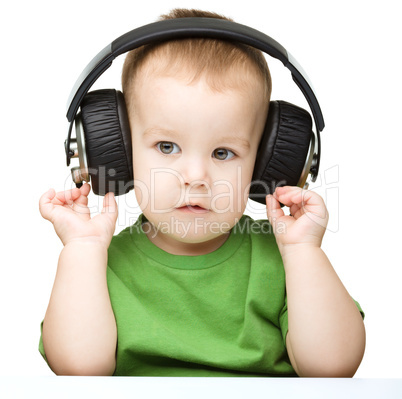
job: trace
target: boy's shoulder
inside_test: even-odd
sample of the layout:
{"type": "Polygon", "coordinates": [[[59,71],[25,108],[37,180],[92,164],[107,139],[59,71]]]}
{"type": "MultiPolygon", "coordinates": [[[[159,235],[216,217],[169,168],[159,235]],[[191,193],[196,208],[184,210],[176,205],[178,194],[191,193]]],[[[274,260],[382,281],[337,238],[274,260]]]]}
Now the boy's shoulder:
{"type": "Polygon", "coordinates": [[[273,229],[271,223],[266,219],[253,219],[251,216],[244,214],[241,218],[232,229],[232,232],[236,234],[245,234],[254,236],[255,235],[273,235],[273,229]]]}
{"type": "Polygon", "coordinates": [[[113,236],[108,250],[110,253],[117,249],[120,251],[125,248],[131,247],[131,244],[136,241],[137,237],[141,237],[145,234],[142,228],[142,223],[143,225],[144,218],[143,214],[140,214],[135,222],[122,230],[113,236]]]}
{"type": "Polygon", "coordinates": [[[123,239],[127,239],[134,234],[143,234],[144,232],[142,228],[143,223],[147,220],[143,214],[139,214],[135,222],[131,224],[113,236],[112,241],[117,239],[119,240],[123,239]]]}

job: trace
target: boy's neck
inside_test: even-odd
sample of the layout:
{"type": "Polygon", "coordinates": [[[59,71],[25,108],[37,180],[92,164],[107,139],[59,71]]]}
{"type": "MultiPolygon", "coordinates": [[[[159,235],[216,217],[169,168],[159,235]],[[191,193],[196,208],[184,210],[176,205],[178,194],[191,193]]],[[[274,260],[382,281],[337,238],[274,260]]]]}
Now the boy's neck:
{"type": "Polygon", "coordinates": [[[147,224],[150,228],[144,229],[149,240],[155,245],[166,252],[174,255],[189,256],[196,256],[208,254],[216,250],[224,244],[230,235],[230,231],[205,242],[193,243],[181,242],[159,231],[154,230],[148,221],[143,224],[147,224]]]}

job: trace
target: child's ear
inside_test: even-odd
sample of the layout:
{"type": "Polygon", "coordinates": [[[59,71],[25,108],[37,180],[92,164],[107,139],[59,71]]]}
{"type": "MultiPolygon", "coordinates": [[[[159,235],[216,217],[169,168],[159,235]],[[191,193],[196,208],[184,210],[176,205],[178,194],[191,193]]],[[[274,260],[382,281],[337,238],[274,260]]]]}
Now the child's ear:
{"type": "Polygon", "coordinates": [[[303,186],[308,173],[310,169],[311,160],[307,160],[309,153],[310,144],[314,137],[312,129],[312,120],[310,114],[305,110],[299,107],[284,101],[270,101],[269,110],[266,125],[262,136],[257,154],[250,190],[249,197],[254,200],[265,205],[265,199],[267,194],[273,194],[276,187],[288,185],[293,186],[299,185],[303,186]],[[304,168],[307,163],[308,168],[304,168]]]}
{"type": "Polygon", "coordinates": [[[116,195],[126,194],[133,186],[133,169],[130,127],[124,97],[121,92],[113,89],[105,89],[90,92],[86,95],[81,104],[81,115],[77,117],[81,119],[85,138],[85,151],[94,194],[104,195],[108,192],[112,192],[116,195]]]}

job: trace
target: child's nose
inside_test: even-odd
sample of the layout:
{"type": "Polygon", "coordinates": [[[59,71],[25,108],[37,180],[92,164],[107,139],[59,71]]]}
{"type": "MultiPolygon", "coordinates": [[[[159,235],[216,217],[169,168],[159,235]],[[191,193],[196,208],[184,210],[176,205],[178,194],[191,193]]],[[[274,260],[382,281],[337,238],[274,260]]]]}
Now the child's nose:
{"type": "Polygon", "coordinates": [[[186,186],[190,186],[194,187],[199,186],[209,186],[210,182],[210,178],[207,165],[205,161],[201,158],[193,158],[185,161],[182,169],[183,177],[186,186]]]}

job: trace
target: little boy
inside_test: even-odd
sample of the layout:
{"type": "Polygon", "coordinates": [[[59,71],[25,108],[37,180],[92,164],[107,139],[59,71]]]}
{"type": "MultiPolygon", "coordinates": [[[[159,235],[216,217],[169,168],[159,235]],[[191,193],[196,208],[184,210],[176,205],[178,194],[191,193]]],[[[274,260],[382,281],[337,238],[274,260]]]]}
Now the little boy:
{"type": "MultiPolygon", "coordinates": [[[[365,343],[364,325],[358,308],[340,281],[320,246],[329,217],[321,196],[295,187],[278,187],[273,195],[267,197],[267,220],[255,221],[244,215],[257,150],[267,116],[271,85],[268,67],[261,53],[248,47],[210,39],[188,39],[143,47],[128,54],[123,70],[123,87],[132,134],[135,195],[143,213],[134,225],[113,237],[117,215],[117,205],[112,193],[105,195],[102,213],[91,219],[87,205],[90,185],[59,193],[50,190],[41,197],[40,206],[42,216],[51,221],[64,246],[60,256],[54,285],[43,325],[40,351],[56,374],[81,375],[228,376],[353,376],[362,359],[365,343]],[[280,203],[289,207],[292,216],[283,214],[280,203]]],[[[201,16],[221,18],[215,14],[191,10],[174,10],[167,18],[201,16]]]]}

